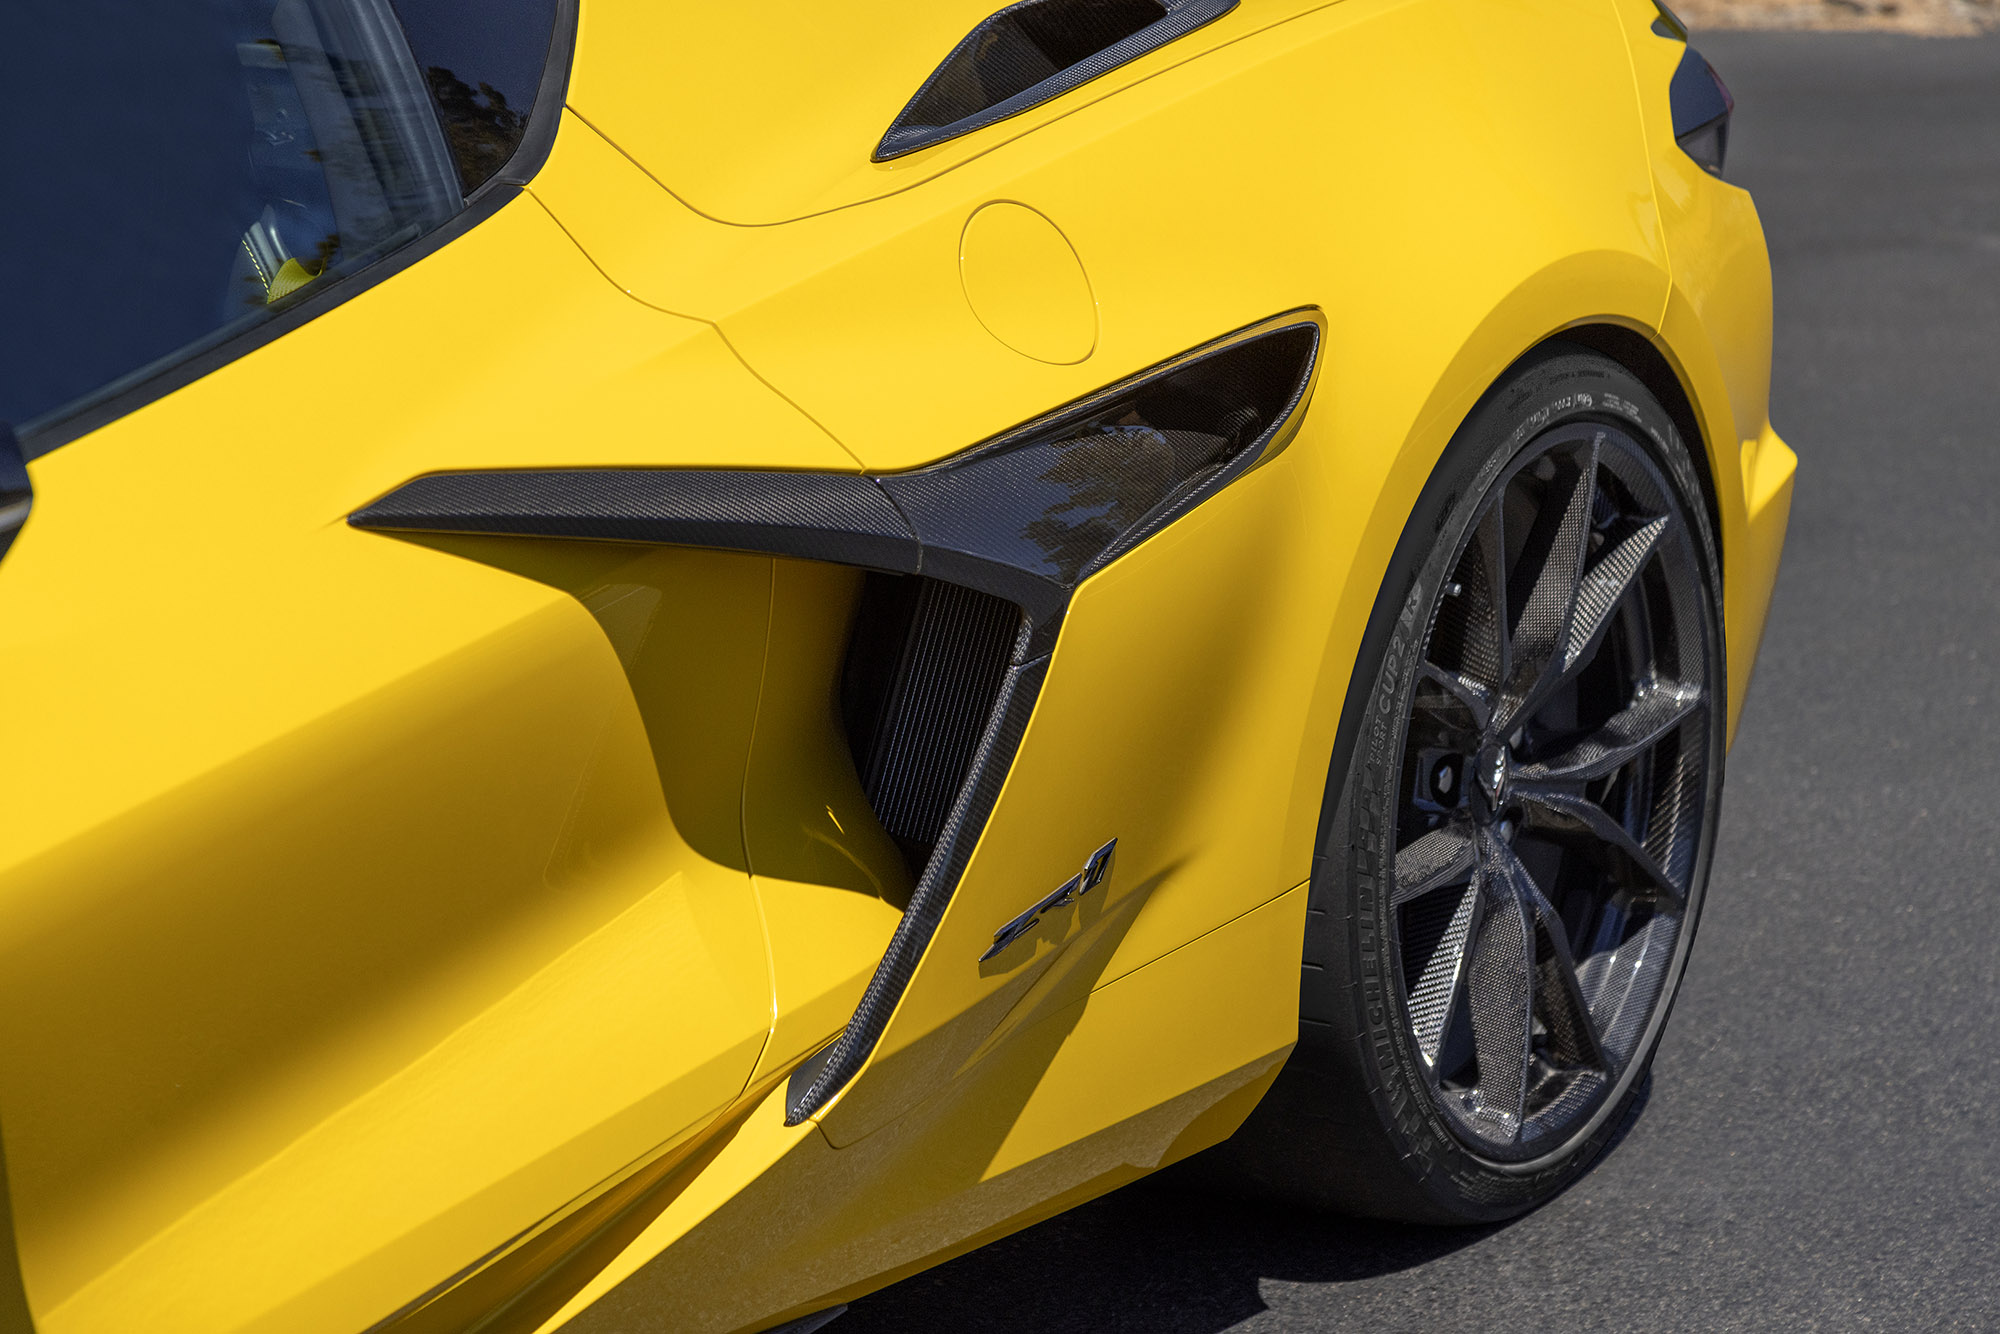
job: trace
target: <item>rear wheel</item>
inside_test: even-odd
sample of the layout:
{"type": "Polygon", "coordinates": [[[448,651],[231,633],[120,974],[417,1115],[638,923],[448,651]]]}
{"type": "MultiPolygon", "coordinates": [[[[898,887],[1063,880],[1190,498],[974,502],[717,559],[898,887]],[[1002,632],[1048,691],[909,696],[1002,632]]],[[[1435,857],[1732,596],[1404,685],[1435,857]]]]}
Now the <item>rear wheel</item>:
{"type": "Polygon", "coordinates": [[[1701,903],[1720,793],[1725,699],[1717,560],[1695,467],[1660,404],[1622,367],[1582,350],[1555,348],[1530,359],[1481,402],[1447,450],[1400,544],[1361,654],[1328,786],[1306,939],[1300,1045],[1276,1087],[1228,1151],[1253,1177],[1281,1193],[1349,1210],[1421,1221],[1466,1222],[1504,1218],[1538,1204],[1581,1172],[1609,1140],[1642,1080],[1679,983],[1701,903]]]}

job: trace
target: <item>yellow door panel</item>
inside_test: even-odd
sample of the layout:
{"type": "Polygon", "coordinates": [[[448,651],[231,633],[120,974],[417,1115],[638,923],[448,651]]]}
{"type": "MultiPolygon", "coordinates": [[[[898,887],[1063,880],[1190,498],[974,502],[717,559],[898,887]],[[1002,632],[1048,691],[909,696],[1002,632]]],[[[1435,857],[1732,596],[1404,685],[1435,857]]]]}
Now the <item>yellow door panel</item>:
{"type": "Polygon", "coordinates": [[[289,506],[299,520],[329,524],[416,474],[443,469],[591,465],[854,469],[852,456],[745,368],[712,326],[647,309],[623,296],[532,199],[518,199],[443,250],[285,337],[91,436],[87,448],[142,433],[153,450],[216,458],[211,505],[253,496],[265,510],[289,506]],[[243,423],[228,439],[220,438],[218,420],[243,423]]]}
{"type": "MultiPolygon", "coordinates": [[[[8,872],[7,1002],[35,1022],[8,1030],[5,1121],[24,1274],[46,1329],[353,1328],[374,1320],[637,1155],[712,1114],[742,1087],[769,1024],[761,935],[743,874],[696,857],[673,831],[624,674],[598,626],[573,600],[438,554],[336,528],[245,551],[235,581],[188,582],[168,556],[122,580],[129,597],[36,655],[45,662],[104,664],[79,680],[33,682],[53,725],[24,728],[16,750],[31,774],[56,747],[91,756],[148,792],[70,840],[13,842],[23,855],[8,872]]],[[[40,469],[46,494],[104,494],[83,472],[126,463],[113,451],[66,451],[40,469]]],[[[89,555],[60,550],[71,528],[44,515],[38,555],[73,572],[89,555]]]]}
{"type": "Polygon", "coordinates": [[[773,596],[770,559],[542,543],[418,544],[347,528],[344,515],[412,475],[449,466],[760,461],[851,469],[849,455],[746,371],[711,327],[646,310],[606,282],[534,200],[519,200],[447,248],[268,346],[32,464],[37,505],[0,579],[0,681],[23,708],[10,731],[0,966],[0,1106],[23,1279],[43,1330],[354,1330],[367,1326],[713,1116],[745,1088],[773,1024],[768,945],[745,854],[740,803],[773,596]]]}

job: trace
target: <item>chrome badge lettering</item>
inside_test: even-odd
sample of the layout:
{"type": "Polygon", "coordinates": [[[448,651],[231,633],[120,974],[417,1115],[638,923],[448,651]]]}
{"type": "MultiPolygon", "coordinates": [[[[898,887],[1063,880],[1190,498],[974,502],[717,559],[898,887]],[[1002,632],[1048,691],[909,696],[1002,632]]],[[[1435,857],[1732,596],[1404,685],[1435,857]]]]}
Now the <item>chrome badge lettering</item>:
{"type": "Polygon", "coordinates": [[[1030,931],[1046,913],[1075,901],[1100,885],[1109,877],[1115,856],[1116,841],[1115,837],[1091,855],[1080,872],[1023,913],[1005,924],[994,933],[993,943],[978,959],[983,963],[995,957],[1016,940],[1030,931]]]}

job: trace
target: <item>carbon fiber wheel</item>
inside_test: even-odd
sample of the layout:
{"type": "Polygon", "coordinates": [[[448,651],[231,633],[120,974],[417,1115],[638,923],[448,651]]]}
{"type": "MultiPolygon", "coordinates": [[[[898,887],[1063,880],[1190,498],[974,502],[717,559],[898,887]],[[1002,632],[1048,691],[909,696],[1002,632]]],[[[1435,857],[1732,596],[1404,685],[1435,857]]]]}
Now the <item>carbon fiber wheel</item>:
{"type": "Polygon", "coordinates": [[[1482,402],[1451,445],[1406,533],[1362,654],[1330,780],[1305,951],[1300,1049],[1231,1152],[1268,1187],[1354,1210],[1431,1222],[1502,1218],[1538,1203],[1579,1173],[1607,1141],[1644,1074],[1680,978],[1702,896],[1720,791],[1725,686],[1716,559],[1697,473],[1666,412],[1628,372],[1603,358],[1571,350],[1538,356],[1482,402]]]}
{"type": "Polygon", "coordinates": [[[1637,437],[1608,423],[1580,422],[1546,431],[1515,456],[1488,492],[1434,606],[1405,716],[1389,917],[1404,1022],[1431,1097],[1469,1148],[1500,1161],[1530,1159],[1566,1142],[1619,1084],[1660,1001],[1686,912],[1706,805],[1709,619],[1688,516],[1637,437]]]}

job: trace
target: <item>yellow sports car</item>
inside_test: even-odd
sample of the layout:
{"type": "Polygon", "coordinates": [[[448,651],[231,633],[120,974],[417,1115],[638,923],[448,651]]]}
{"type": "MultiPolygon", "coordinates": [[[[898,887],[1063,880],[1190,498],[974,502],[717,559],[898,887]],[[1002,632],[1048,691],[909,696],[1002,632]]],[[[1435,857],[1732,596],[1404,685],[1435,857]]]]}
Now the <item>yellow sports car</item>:
{"type": "Polygon", "coordinates": [[[323,1334],[817,1328],[847,1300],[1213,1145],[1235,1181],[1337,1209],[1443,1223],[1512,1216],[1570,1183],[1606,1144],[1649,1063],[1696,934],[1724,771],[1781,552],[1795,458],[1769,426],[1770,270],[1753,203],[1723,177],[1731,98],[1654,0],[997,0],[15,0],[0,25],[10,55],[0,238],[0,694],[9,701],[0,864],[0,1329],[48,1334],[323,1334]]]}

